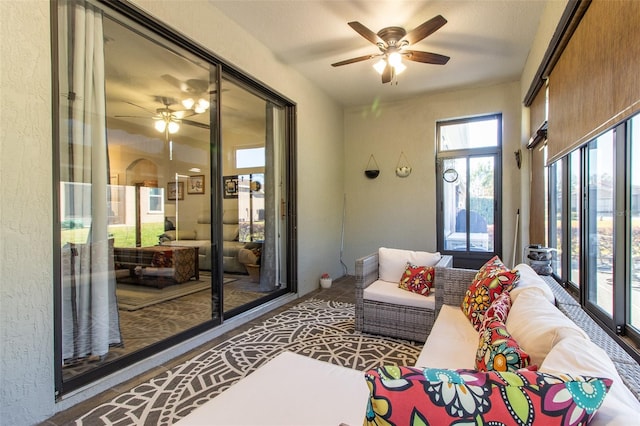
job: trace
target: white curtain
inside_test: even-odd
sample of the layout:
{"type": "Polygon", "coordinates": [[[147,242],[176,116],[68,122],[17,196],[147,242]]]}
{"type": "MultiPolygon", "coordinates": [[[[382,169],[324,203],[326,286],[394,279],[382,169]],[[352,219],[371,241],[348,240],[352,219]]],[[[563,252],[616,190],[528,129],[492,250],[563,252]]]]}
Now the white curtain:
{"type": "Polygon", "coordinates": [[[108,352],[110,346],[122,344],[115,290],[113,243],[108,237],[109,187],[109,175],[105,109],[104,44],[101,12],[82,1],[65,3],[66,13],[61,13],[60,31],[67,41],[66,46],[61,36],[60,52],[63,65],[60,70],[61,114],[60,156],[61,160],[61,217],[83,222],[85,226],[90,226],[86,242],[63,242],[62,257],[62,287],[63,360],[72,360],[88,357],[103,358],[108,352]]]}
{"type": "Polygon", "coordinates": [[[277,183],[275,169],[275,151],[277,124],[275,106],[270,102],[266,102],[265,168],[266,172],[264,176],[265,212],[264,239],[261,260],[261,268],[259,290],[267,292],[274,290],[278,284],[279,278],[277,268],[278,261],[277,254],[277,229],[278,209],[276,203],[276,187],[277,183]]]}

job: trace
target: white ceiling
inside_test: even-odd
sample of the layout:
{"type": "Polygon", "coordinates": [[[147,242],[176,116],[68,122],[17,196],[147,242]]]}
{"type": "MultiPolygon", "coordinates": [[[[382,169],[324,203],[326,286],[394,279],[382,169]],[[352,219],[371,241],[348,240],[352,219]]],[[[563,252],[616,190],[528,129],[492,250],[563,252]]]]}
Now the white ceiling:
{"type": "Polygon", "coordinates": [[[280,61],[296,69],[343,105],[363,105],[379,100],[392,100],[423,93],[469,87],[519,80],[545,5],[544,0],[437,0],[421,1],[399,0],[209,0],[217,8],[269,48],[280,61]],[[374,32],[389,26],[401,26],[408,31],[439,14],[449,21],[441,29],[409,48],[451,56],[450,61],[444,66],[405,61],[408,69],[399,76],[397,85],[382,84],[380,77],[372,67],[374,59],[334,68],[330,63],[379,52],[378,48],[362,37],[346,24],[350,21],[358,21],[374,32]]]}

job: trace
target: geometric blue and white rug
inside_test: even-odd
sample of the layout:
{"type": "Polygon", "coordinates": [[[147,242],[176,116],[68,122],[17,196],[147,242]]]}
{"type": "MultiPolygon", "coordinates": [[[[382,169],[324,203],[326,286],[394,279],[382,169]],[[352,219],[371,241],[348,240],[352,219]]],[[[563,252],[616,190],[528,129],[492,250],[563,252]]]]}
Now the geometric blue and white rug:
{"type": "Polygon", "coordinates": [[[354,330],[354,304],[309,299],[207,350],[188,361],[175,367],[91,410],[75,421],[79,425],[171,425],[270,360],[284,351],[290,351],[313,358],[362,371],[382,365],[413,365],[423,346],[403,340],[363,334],[354,330]]]}

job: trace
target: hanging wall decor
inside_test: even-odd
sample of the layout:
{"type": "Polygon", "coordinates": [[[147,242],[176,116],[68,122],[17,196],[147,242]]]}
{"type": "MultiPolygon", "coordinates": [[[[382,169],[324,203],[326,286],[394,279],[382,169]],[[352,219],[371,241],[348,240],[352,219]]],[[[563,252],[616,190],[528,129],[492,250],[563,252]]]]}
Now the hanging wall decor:
{"type": "Polygon", "coordinates": [[[396,175],[399,177],[404,178],[410,175],[412,170],[412,169],[405,154],[401,152],[396,169],[396,175]],[[402,162],[402,161],[404,157],[404,162],[402,162]]]}
{"type": "Polygon", "coordinates": [[[371,154],[365,172],[364,172],[366,177],[370,179],[374,179],[378,176],[380,172],[379,167],[373,155],[374,154],[371,154]]]}

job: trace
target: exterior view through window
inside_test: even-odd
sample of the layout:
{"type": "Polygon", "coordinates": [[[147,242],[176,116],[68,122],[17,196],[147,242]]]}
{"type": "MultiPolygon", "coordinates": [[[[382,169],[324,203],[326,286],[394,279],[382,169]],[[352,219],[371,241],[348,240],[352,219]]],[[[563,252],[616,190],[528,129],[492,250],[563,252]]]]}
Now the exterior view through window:
{"type": "Polygon", "coordinates": [[[496,212],[500,211],[501,175],[500,167],[502,122],[501,115],[494,115],[447,121],[437,122],[437,152],[438,242],[438,250],[444,253],[453,255],[456,267],[478,268],[495,253],[500,253],[501,229],[501,221],[496,212]]]}
{"type": "Polygon", "coordinates": [[[554,268],[554,273],[561,282],[566,282],[577,292],[582,305],[606,327],[616,334],[625,335],[636,343],[640,342],[640,117],[636,115],[608,130],[549,165],[549,216],[555,219],[550,221],[548,232],[551,245],[558,250],[558,264],[567,266],[554,268]],[[563,209],[563,188],[568,188],[569,197],[563,209]]]}

